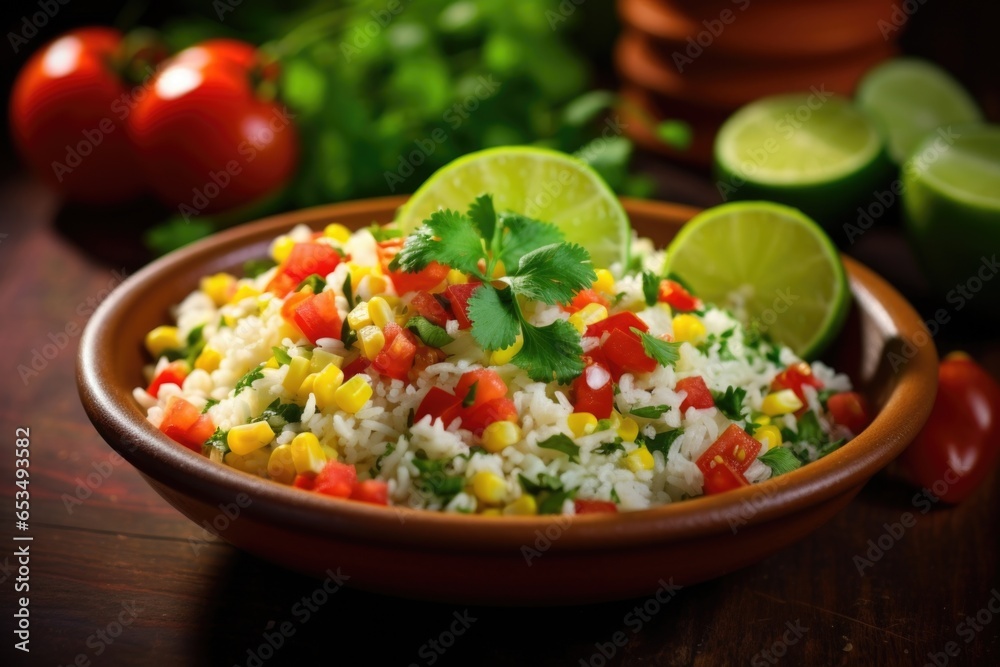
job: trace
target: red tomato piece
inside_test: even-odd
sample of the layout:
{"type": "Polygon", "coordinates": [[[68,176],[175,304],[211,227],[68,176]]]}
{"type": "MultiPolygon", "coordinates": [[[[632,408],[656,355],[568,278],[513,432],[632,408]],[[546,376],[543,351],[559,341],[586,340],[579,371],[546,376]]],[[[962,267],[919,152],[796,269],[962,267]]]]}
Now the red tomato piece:
{"type": "Polygon", "coordinates": [[[408,376],[411,382],[415,382],[420,375],[427,367],[444,361],[447,357],[446,353],[439,349],[420,344],[417,348],[408,376]]]}
{"type": "Polygon", "coordinates": [[[307,291],[297,292],[291,294],[286,297],[280,311],[283,318],[288,322],[294,323],[294,311],[302,302],[312,295],[307,291]]]}
{"type": "Polygon", "coordinates": [[[623,371],[634,373],[651,372],[656,369],[657,362],[646,354],[639,337],[634,332],[617,329],[612,329],[609,333],[601,348],[608,360],[614,364],[623,371]]]}
{"type": "Polygon", "coordinates": [[[745,486],[750,485],[741,472],[734,470],[727,462],[717,465],[704,475],[704,483],[703,490],[706,495],[711,495],[721,493],[745,486]]]}
{"type": "Polygon", "coordinates": [[[761,449],[761,443],[748,434],[745,430],[732,423],[703,454],[697,459],[696,464],[703,473],[707,477],[712,470],[723,463],[738,473],[743,473],[753,463],[761,449]]]}
{"type": "Polygon", "coordinates": [[[461,410],[461,401],[457,396],[438,387],[432,387],[421,401],[414,415],[414,422],[420,421],[423,417],[430,415],[432,419],[441,419],[446,427],[458,416],[461,410]]]}
{"type": "Polygon", "coordinates": [[[614,314],[605,319],[588,326],[586,331],[585,336],[590,337],[600,337],[606,332],[617,330],[628,333],[632,333],[630,329],[634,327],[643,332],[648,332],[648,326],[634,313],[625,310],[625,312],[614,314]]]}
{"type": "Polygon", "coordinates": [[[314,482],[315,491],[328,495],[343,498],[349,498],[357,481],[356,470],[353,465],[332,461],[328,461],[323,468],[316,476],[314,482]]]}
{"type": "Polygon", "coordinates": [[[370,366],[371,362],[362,356],[360,356],[348,364],[342,369],[344,374],[344,382],[365,371],[370,366]]]}
{"type": "Polygon", "coordinates": [[[472,385],[476,386],[474,399],[469,407],[477,407],[496,399],[506,397],[508,389],[502,378],[496,372],[489,369],[477,369],[463,373],[456,387],[455,394],[460,401],[465,402],[472,385]]]}
{"type": "Polygon", "coordinates": [[[671,280],[664,280],[660,282],[658,300],[662,302],[666,303],[675,309],[683,311],[695,310],[701,306],[700,300],[693,296],[681,285],[675,281],[671,280]]]}
{"type": "Polygon", "coordinates": [[[610,417],[614,404],[614,393],[612,375],[606,365],[585,357],[585,371],[573,381],[572,392],[574,403],[574,411],[591,413],[599,419],[605,419],[610,417]]]}
{"type": "Polygon", "coordinates": [[[805,362],[800,362],[790,366],[778,374],[771,383],[772,390],[791,389],[805,405],[806,401],[803,386],[810,386],[818,390],[823,388],[823,383],[812,372],[810,365],[805,362]]]}
{"type": "Polygon", "coordinates": [[[416,339],[412,333],[393,322],[388,322],[384,328],[385,344],[372,363],[372,368],[384,375],[397,379],[405,381],[413,364],[417,349],[416,339]]]}
{"type": "Polygon", "coordinates": [[[293,313],[293,322],[314,345],[320,338],[331,338],[340,339],[342,326],[342,322],[336,307],[336,297],[332,291],[324,291],[319,294],[309,296],[296,306],[293,313]]]}
{"type": "Polygon", "coordinates": [[[591,303],[596,303],[605,306],[606,308],[610,307],[609,301],[603,295],[592,289],[587,288],[579,291],[568,304],[563,304],[560,306],[563,311],[571,313],[575,313],[591,303]]]}
{"type": "Polygon", "coordinates": [[[380,505],[388,505],[388,486],[386,481],[372,479],[355,483],[350,499],[380,505]]]}
{"type": "Polygon", "coordinates": [[[315,476],[310,474],[297,474],[293,482],[293,487],[308,490],[313,490],[315,483],[315,476]]]}
{"type": "Polygon", "coordinates": [[[484,429],[491,424],[497,421],[509,421],[516,422],[517,418],[516,406],[512,400],[505,397],[494,399],[482,404],[465,409],[462,415],[462,428],[472,431],[477,437],[481,436],[484,429]]]}
{"type": "Polygon", "coordinates": [[[160,427],[161,431],[170,438],[196,452],[200,452],[202,446],[215,431],[215,427],[208,416],[203,414],[189,402],[181,398],[174,396],[168,401],[160,427]]]}
{"type": "Polygon", "coordinates": [[[479,286],[480,283],[466,283],[457,285],[449,285],[444,292],[445,296],[449,301],[451,305],[451,310],[454,318],[458,320],[460,329],[471,329],[472,323],[468,315],[468,302],[472,295],[479,286]]]}
{"type": "Polygon", "coordinates": [[[864,397],[855,392],[842,392],[828,397],[827,408],[834,422],[848,428],[856,435],[865,429],[870,421],[867,403],[864,397]]]}
{"type": "Polygon", "coordinates": [[[424,269],[412,273],[398,270],[394,271],[389,269],[390,264],[403,245],[404,239],[398,238],[385,240],[377,244],[377,251],[382,270],[388,275],[393,284],[397,294],[401,295],[411,292],[432,289],[441,284],[447,276],[449,267],[436,262],[429,263],[424,269]]]}
{"type": "Polygon", "coordinates": [[[574,499],[575,514],[582,514],[618,513],[618,506],[613,502],[609,501],[580,499],[574,499]]]}
{"type": "Polygon", "coordinates": [[[410,307],[414,309],[418,314],[437,326],[444,327],[449,319],[448,314],[443,305],[431,294],[425,291],[421,291],[416,294],[410,302],[410,307]]]}
{"type": "Polygon", "coordinates": [[[147,393],[154,397],[158,397],[159,388],[164,384],[174,384],[181,387],[189,372],[188,367],[186,362],[182,360],[177,360],[170,363],[158,374],[154,378],[147,389],[147,393]]]}
{"type": "Polygon", "coordinates": [[[674,391],[685,391],[687,395],[680,407],[681,412],[685,412],[688,408],[693,407],[697,409],[706,409],[715,405],[713,397],[704,380],[701,376],[692,376],[677,381],[674,391]]]}
{"type": "Polygon", "coordinates": [[[340,254],[329,245],[317,243],[300,243],[294,245],[288,257],[268,284],[266,289],[279,297],[283,297],[298,287],[301,282],[311,275],[316,274],[324,278],[338,266],[341,260],[340,254]]]}

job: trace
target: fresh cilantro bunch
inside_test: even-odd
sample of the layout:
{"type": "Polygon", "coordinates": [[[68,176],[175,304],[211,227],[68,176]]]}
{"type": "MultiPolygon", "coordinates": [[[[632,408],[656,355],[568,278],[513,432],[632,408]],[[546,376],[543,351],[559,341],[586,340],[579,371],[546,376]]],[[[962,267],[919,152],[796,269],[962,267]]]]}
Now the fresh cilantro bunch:
{"type": "Polygon", "coordinates": [[[437,211],[408,237],[391,268],[417,273],[433,261],[447,265],[481,281],[468,303],[472,337],[486,350],[504,349],[514,344],[519,333],[523,338],[523,345],[512,361],[535,381],[569,383],[584,370],[579,332],[564,319],[542,327],[529,324],[522,310],[522,300],[535,300],[550,305],[569,302],[577,292],[590,286],[596,278],[589,253],[579,245],[566,242],[560,230],[554,225],[511,212],[496,213],[492,196],[487,194],[476,198],[466,214],[448,210],[437,211]]]}

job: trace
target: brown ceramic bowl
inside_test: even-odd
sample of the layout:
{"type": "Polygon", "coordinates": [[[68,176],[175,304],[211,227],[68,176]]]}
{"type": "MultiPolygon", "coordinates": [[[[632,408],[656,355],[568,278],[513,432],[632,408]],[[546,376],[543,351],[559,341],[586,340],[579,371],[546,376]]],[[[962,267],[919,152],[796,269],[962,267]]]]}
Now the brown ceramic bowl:
{"type": "MultiPolygon", "coordinates": [[[[831,359],[852,376],[878,409],[873,423],[857,438],[828,457],[768,482],[723,494],[632,513],[574,517],[480,517],[388,508],[308,493],[215,464],[166,438],[146,421],[130,392],[142,379],[144,333],[168,318],[168,309],[196,287],[200,276],[223,270],[237,270],[245,260],[265,256],[268,240],[299,222],[319,228],[332,219],[353,227],[390,219],[404,199],[390,198],[327,206],[281,215],[226,231],[156,261],[124,282],[98,309],[82,335],[77,384],[88,415],[107,442],[142,473],[152,487],[182,513],[201,525],[213,525],[227,541],[260,557],[323,578],[329,570],[349,576],[349,585],[390,595],[471,603],[514,604],[569,604],[619,599],[653,593],[665,582],[690,585],[751,564],[811,533],[844,507],[869,479],[901,452],[923,424],[935,395],[937,355],[931,343],[906,356],[902,343],[926,332],[919,317],[903,298],[872,271],[845,259],[857,308],[831,359]],[[908,360],[892,369],[890,351],[908,360]]],[[[637,231],[664,245],[696,210],[667,203],[624,201],[637,231]]],[[[864,545],[844,544],[845,555],[864,545]]]]}

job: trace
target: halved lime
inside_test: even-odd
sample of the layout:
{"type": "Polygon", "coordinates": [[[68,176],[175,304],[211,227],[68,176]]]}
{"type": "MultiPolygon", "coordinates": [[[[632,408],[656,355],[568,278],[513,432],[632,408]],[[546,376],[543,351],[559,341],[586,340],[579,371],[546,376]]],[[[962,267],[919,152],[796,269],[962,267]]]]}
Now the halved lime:
{"type": "Polygon", "coordinates": [[[667,249],[666,272],[676,276],[704,300],[722,306],[734,305],[734,297],[738,297],[746,314],[748,324],[807,358],[817,356],[840,330],[848,312],[850,294],[843,265],[832,242],[815,222],[796,209],[769,202],[737,202],[706,209],[686,224],[667,249]]]}
{"type": "Polygon", "coordinates": [[[465,211],[475,198],[486,193],[492,194],[497,211],[509,210],[557,225],[569,241],[579,244],[590,252],[595,266],[604,268],[614,262],[627,262],[631,232],[629,220],[616,195],[599,175],[579,159],[557,151],[526,146],[495,147],[466,155],[440,168],[421,186],[400,210],[397,221],[405,233],[412,231],[434,212],[443,208],[465,211]]]}
{"type": "Polygon", "coordinates": [[[828,228],[835,226],[842,218],[876,189],[886,171],[883,141],[873,124],[847,100],[819,88],[811,92],[766,97],[742,107],[724,123],[716,137],[714,153],[718,190],[725,200],[772,200],[799,208],[828,228]]]}
{"type": "Polygon", "coordinates": [[[978,121],[982,120],[982,113],[975,101],[962,86],[944,70],[932,63],[918,58],[897,58],[879,65],[866,74],[859,84],[856,97],[859,107],[874,119],[878,128],[885,135],[890,157],[898,164],[902,164],[929,132],[943,125],[978,121]]]}
{"type": "Polygon", "coordinates": [[[941,295],[948,294],[948,303],[960,310],[968,303],[973,309],[997,319],[996,307],[1000,296],[1000,278],[997,274],[997,255],[1000,251],[1000,125],[953,125],[931,133],[916,149],[904,170],[904,190],[902,199],[906,224],[932,284],[941,295]]]}

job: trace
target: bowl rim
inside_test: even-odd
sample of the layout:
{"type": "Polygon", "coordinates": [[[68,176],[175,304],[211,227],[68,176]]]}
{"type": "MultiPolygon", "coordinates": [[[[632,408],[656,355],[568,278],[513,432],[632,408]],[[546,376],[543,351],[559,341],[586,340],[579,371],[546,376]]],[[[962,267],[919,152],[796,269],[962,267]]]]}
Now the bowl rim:
{"type": "MultiPolygon", "coordinates": [[[[559,526],[559,549],[608,550],[673,542],[735,530],[732,521],[738,519],[742,527],[768,522],[856,490],[900,453],[921,428],[933,404],[937,380],[937,352],[923,322],[911,305],[879,276],[856,261],[842,255],[853,295],[868,308],[880,310],[879,325],[911,342],[918,332],[928,339],[898,371],[899,381],[871,425],[854,439],[830,455],[777,478],[715,496],[705,496],[642,510],[614,514],[483,517],[367,504],[308,493],[217,464],[167,438],[148,422],[132,395],[132,387],[117,386],[102,369],[102,359],[113,359],[119,343],[114,335],[134,303],[156,288],[163,275],[192,262],[200,265],[233,249],[272,237],[299,223],[312,225],[347,215],[368,215],[372,219],[384,218],[407,199],[403,195],[332,204],[280,214],[226,230],[155,260],[125,280],[101,304],[83,330],[78,356],[77,385],[86,413],[109,445],[150,479],[210,505],[229,503],[246,493],[250,501],[242,511],[258,520],[341,538],[430,549],[462,549],[471,551],[515,549],[534,543],[544,529],[559,526]],[[568,519],[574,530],[564,531],[568,519]]],[[[694,216],[700,209],[661,202],[621,198],[627,213],[652,217],[694,216]]]]}

